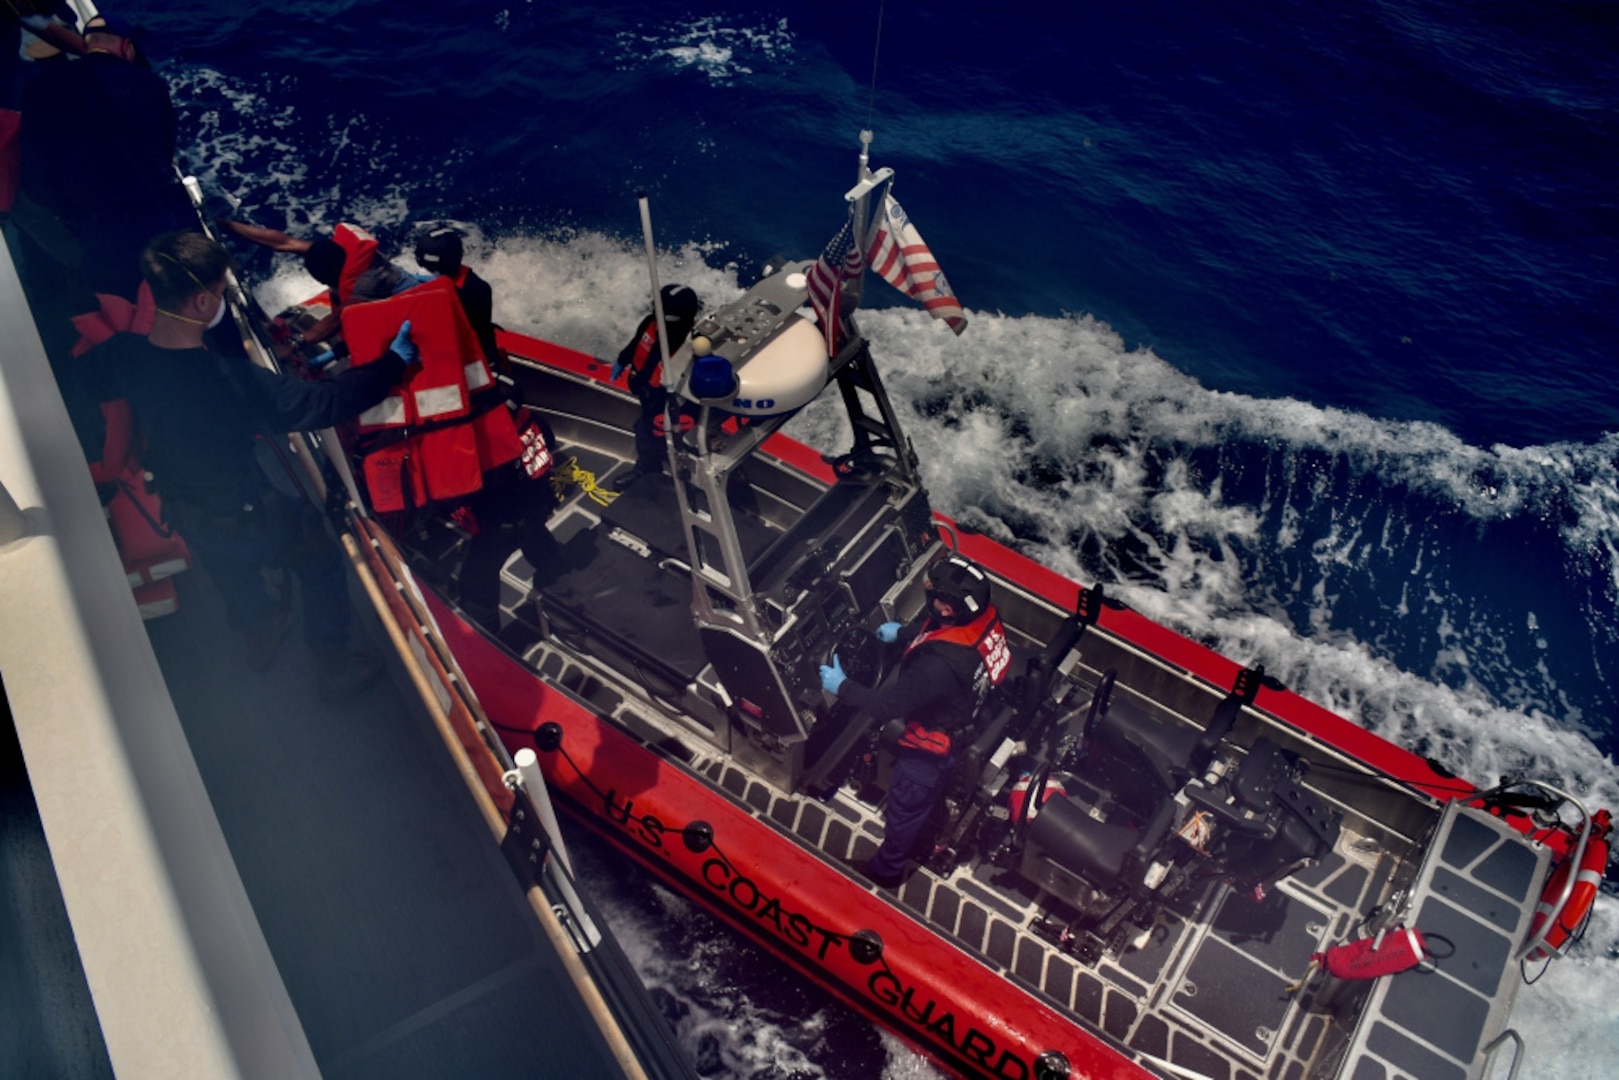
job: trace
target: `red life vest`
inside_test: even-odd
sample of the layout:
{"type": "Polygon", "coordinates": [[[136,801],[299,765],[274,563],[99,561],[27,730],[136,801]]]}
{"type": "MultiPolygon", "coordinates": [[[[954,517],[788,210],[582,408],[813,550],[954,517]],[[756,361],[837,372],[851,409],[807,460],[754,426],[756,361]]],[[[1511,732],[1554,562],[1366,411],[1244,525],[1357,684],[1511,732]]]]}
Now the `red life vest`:
{"type": "Polygon", "coordinates": [[[333,240],[344,250],[345,259],[338,288],[338,299],[345,304],[349,301],[358,278],[372,265],[378,245],[375,238],[363,228],[341,222],[333,231],[333,240]]]}
{"type": "MultiPolygon", "coordinates": [[[[130,586],[138,592],[188,568],[192,561],[183,537],[164,522],[160,495],[148,485],[145,470],[139,459],[140,441],[133,414],[127,402],[121,399],[100,404],[105,424],[102,457],[89,463],[94,483],[114,491],[105,508],[130,586]]],[[[145,335],[151,331],[157,310],[149,287],[143,281],[134,303],[113,294],[97,294],[98,310],[73,316],[72,323],[81,335],[70,353],[76,359],[121,331],[145,335]]],[[[167,601],[154,607],[138,596],[144,618],[176,610],[171,583],[167,601]]]]}
{"type": "Polygon", "coordinates": [[[449,278],[440,277],[391,298],[342,308],[343,331],[355,365],[373,362],[386,353],[400,325],[408,318],[420,357],[403,386],[357,419],[361,433],[397,432],[401,437],[364,455],[364,470],[374,510],[386,512],[462,496],[482,488],[482,472],[517,460],[525,449],[509,411],[497,394],[487,402],[474,403],[474,395],[494,388],[494,380],[449,278]]]}
{"type": "MultiPolygon", "coordinates": [[[[165,520],[159,494],[148,484],[146,472],[140,461],[140,439],[133,412],[125,399],[100,403],[106,429],[101,457],[88,463],[92,479],[100,487],[113,491],[106,505],[107,517],[130,585],[137,593],[189,568],[192,561],[185,541],[165,520]]],[[[104,310],[110,310],[115,320],[135,309],[120,298],[102,295],[104,310]],[[114,305],[109,309],[106,301],[116,301],[129,311],[114,305]]],[[[149,606],[144,597],[137,595],[145,619],[177,609],[172,596],[164,611],[149,606]]]]}
{"type": "MultiPolygon", "coordinates": [[[[1011,656],[1003,625],[994,606],[987,606],[972,621],[963,624],[950,626],[926,627],[908,644],[906,651],[906,657],[929,645],[949,645],[970,647],[977,655],[971,662],[982,665],[981,671],[975,669],[973,680],[975,684],[985,678],[984,689],[1002,683],[1010,665],[1011,656]]],[[[943,655],[953,656],[953,650],[943,655]]]]}
{"type": "Polygon", "coordinates": [[[99,305],[97,310],[73,316],[71,322],[80,335],[69,354],[76,358],[83,355],[93,347],[111,339],[118,332],[128,332],[143,335],[150,333],[155,322],[156,312],[155,302],[149,286],[143,281],[138,289],[136,300],[133,304],[125,298],[112,294],[99,293],[95,295],[99,305]]]}
{"type": "Polygon", "coordinates": [[[955,671],[962,685],[970,688],[969,695],[944,710],[935,728],[913,719],[908,720],[899,741],[900,747],[940,756],[948,755],[951,749],[951,732],[969,723],[992,688],[1003,682],[1010,667],[1011,656],[1003,625],[995,608],[989,605],[968,623],[951,626],[925,627],[907,646],[902,664],[929,648],[947,661],[955,671]]]}
{"type": "Polygon", "coordinates": [[[655,319],[649,318],[637,340],[630,364],[630,370],[635,373],[648,372],[645,382],[648,387],[661,387],[661,352],[659,346],[655,319]]]}

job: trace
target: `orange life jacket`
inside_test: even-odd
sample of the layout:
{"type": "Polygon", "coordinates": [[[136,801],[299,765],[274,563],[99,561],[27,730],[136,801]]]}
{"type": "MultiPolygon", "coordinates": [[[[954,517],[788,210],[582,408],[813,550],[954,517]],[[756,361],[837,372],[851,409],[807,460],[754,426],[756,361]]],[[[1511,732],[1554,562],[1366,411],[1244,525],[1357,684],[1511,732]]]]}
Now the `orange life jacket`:
{"type": "Polygon", "coordinates": [[[1003,625],[995,608],[989,605],[972,620],[961,625],[926,627],[908,644],[902,664],[929,649],[946,660],[955,671],[961,684],[970,688],[969,694],[947,706],[933,724],[926,725],[915,719],[909,719],[897,745],[903,748],[939,756],[949,755],[952,746],[951,733],[969,723],[993,687],[1002,684],[1010,666],[1011,656],[1003,625]]]}
{"type": "Polygon", "coordinates": [[[659,346],[655,319],[649,319],[636,342],[629,367],[632,373],[642,374],[646,387],[661,387],[661,352],[659,346]]]}
{"type": "Polygon", "coordinates": [[[345,304],[350,300],[357,280],[372,265],[378,245],[375,238],[363,228],[341,222],[334,230],[333,239],[344,250],[345,260],[338,288],[338,299],[345,304]]]}
{"type": "Polygon", "coordinates": [[[495,382],[449,278],[439,277],[389,299],[344,307],[341,316],[345,338],[355,365],[373,362],[385,354],[403,321],[412,321],[411,337],[421,356],[403,385],[357,419],[361,433],[394,432],[401,436],[364,454],[364,471],[373,508],[381,513],[463,496],[481,488],[484,471],[516,461],[526,450],[509,410],[493,389],[495,382]],[[474,396],[488,390],[490,397],[475,403],[474,396]]]}

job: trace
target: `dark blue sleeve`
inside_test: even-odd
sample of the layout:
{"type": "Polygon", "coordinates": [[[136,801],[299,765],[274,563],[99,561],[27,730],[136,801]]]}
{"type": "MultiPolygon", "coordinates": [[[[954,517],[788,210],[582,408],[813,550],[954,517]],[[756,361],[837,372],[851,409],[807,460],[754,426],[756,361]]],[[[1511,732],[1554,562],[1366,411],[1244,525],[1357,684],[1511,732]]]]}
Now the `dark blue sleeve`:
{"type": "Polygon", "coordinates": [[[404,360],[391,350],[375,362],[350,369],[336,376],[318,381],[309,381],[247,365],[245,392],[251,403],[263,435],[324,428],[353,418],[381,401],[399,381],[405,367],[404,360]]]}
{"type": "Polygon", "coordinates": [[[890,679],[877,689],[869,688],[850,679],[845,681],[839,689],[839,699],[882,721],[906,717],[966,691],[959,686],[955,671],[947,661],[926,650],[902,668],[897,678],[890,679]]]}

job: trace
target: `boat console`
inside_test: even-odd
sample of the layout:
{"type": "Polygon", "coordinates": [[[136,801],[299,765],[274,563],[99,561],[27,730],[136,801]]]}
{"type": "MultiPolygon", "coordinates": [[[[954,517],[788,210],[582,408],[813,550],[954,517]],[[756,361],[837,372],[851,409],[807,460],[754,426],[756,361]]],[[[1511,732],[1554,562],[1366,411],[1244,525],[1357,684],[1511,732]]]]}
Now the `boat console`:
{"type": "Polygon", "coordinates": [[[895,596],[917,577],[939,544],[926,494],[863,340],[856,333],[829,363],[822,338],[798,312],[808,303],[805,272],[811,264],[777,265],[737,300],[701,317],[690,338],[669,362],[674,393],[699,410],[693,435],[670,440],[676,519],[682,523],[692,588],[691,617],[711,672],[704,678],[728,708],[737,756],[790,790],[796,790],[816,761],[808,751],[811,732],[837,711],[821,689],[817,669],[854,629],[890,618],[895,596]],[[830,382],[837,384],[855,440],[851,452],[837,463],[836,480],[758,550],[742,543],[746,510],[737,503],[733,479],[763,442],[830,382]],[[735,436],[711,436],[733,417],[743,420],[735,436]],[[714,388],[725,384],[730,392],[714,397],[714,388]]]}

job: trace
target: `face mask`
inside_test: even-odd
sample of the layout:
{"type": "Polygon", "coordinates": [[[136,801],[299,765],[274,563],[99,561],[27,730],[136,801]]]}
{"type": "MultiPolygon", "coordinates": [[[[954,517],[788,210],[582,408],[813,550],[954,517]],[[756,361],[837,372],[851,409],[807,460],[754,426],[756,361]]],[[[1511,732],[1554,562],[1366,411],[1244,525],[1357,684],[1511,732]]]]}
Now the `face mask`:
{"type": "Polygon", "coordinates": [[[207,325],[207,329],[212,329],[218,326],[222,321],[225,314],[227,305],[221,296],[220,303],[214,315],[207,325]]]}

